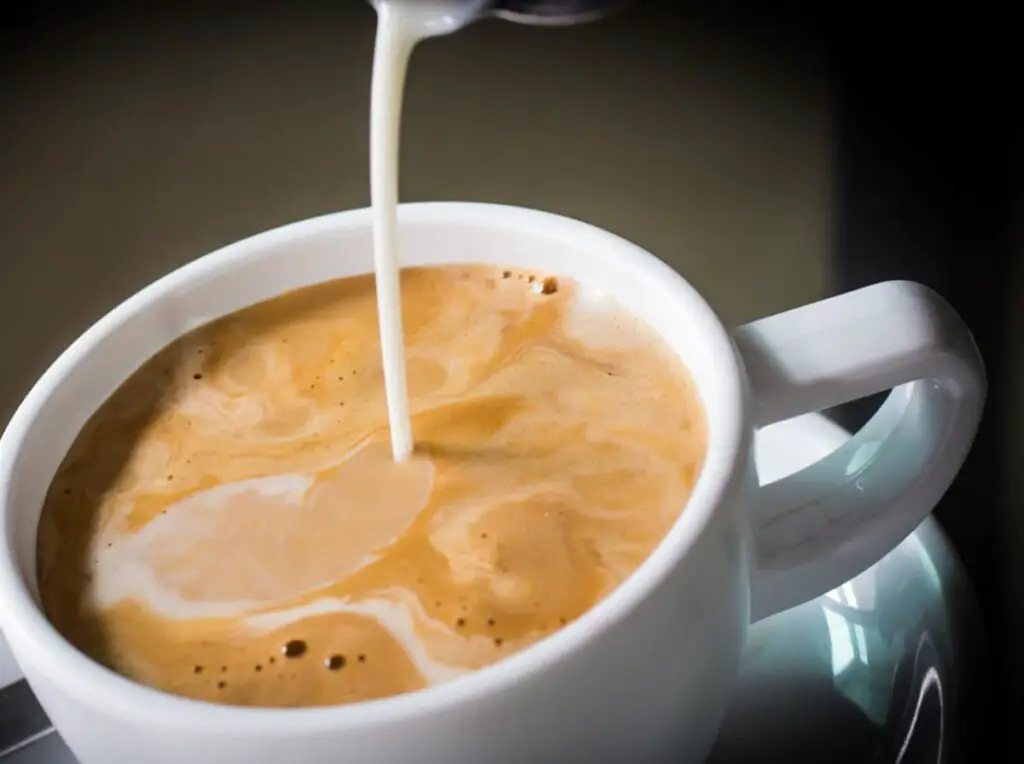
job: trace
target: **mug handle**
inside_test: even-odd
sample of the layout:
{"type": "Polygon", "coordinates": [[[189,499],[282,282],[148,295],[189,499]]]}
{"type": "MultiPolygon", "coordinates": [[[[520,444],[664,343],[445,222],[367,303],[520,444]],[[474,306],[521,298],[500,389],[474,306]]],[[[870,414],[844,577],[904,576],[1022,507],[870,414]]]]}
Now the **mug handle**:
{"type": "Polygon", "coordinates": [[[755,426],[761,427],[806,413],[816,412],[889,389],[893,390],[871,420],[835,452],[795,474],[757,489],[753,507],[754,561],[752,573],[751,620],[757,620],[820,596],[870,567],[901,542],[925,519],[947,490],[966,458],[979,424],[986,392],[985,368],[970,331],[949,304],[927,287],[909,281],[885,282],[749,323],[734,331],[734,340],[748,374],[755,426]]]}

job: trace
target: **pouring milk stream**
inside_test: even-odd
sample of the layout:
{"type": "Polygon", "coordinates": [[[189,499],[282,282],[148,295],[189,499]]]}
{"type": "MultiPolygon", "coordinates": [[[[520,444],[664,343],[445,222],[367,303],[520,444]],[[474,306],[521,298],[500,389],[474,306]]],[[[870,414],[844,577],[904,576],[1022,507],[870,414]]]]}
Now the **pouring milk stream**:
{"type": "Polygon", "coordinates": [[[404,461],[413,451],[413,439],[406,382],[399,276],[397,221],[400,122],[405,78],[410,56],[417,43],[424,39],[453,32],[488,13],[529,24],[570,24],[593,19],[620,4],[617,0],[561,0],[557,2],[503,2],[492,0],[371,0],[379,16],[371,85],[370,170],[376,288],[384,378],[393,456],[396,461],[404,461]]]}
{"type": "Polygon", "coordinates": [[[377,0],[378,25],[371,86],[370,170],[376,288],[384,378],[393,456],[396,461],[404,461],[413,451],[413,441],[406,379],[399,276],[397,221],[400,122],[404,85],[409,58],[414,47],[421,40],[453,31],[467,24],[477,16],[485,4],[482,0],[377,0]]]}

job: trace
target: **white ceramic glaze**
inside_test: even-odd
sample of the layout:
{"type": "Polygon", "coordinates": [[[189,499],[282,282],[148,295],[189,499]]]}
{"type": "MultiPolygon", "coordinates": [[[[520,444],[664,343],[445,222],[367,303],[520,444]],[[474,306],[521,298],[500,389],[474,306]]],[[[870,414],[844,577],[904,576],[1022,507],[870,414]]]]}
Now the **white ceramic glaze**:
{"type": "Polygon", "coordinates": [[[437,203],[404,206],[399,214],[403,265],[482,262],[559,272],[609,293],[656,328],[689,366],[701,393],[711,433],[705,467],[687,508],[662,544],[632,577],[584,617],[539,644],[503,662],[432,690],[340,708],[292,710],[236,709],[175,698],[135,684],[89,661],[61,638],[40,613],[33,572],[36,527],[43,495],[64,453],[88,416],[146,358],[181,334],[220,315],[300,286],[370,270],[372,259],[368,209],[327,216],[260,234],[193,262],[138,293],[98,322],[54,363],[19,407],[0,443],[0,620],[14,656],[51,719],[83,764],[202,764],[304,762],[404,762],[701,761],[714,739],[735,675],[751,614],[762,616],[823,593],[871,564],[901,541],[930,511],[961,465],[976,429],[984,396],[984,371],[968,330],[941,299],[917,284],[883,284],[727,331],[696,291],[658,259],[622,239],[583,223],[540,212],[485,204],[437,203]],[[895,386],[889,401],[864,430],[828,457],[788,478],[759,488],[752,457],[754,427],[895,386]]]}

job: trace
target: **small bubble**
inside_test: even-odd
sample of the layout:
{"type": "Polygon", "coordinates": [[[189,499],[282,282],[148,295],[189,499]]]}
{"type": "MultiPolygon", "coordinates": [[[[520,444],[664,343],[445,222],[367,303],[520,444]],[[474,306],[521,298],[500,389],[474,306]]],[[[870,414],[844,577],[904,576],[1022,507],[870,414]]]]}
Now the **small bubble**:
{"type": "Polygon", "coordinates": [[[203,672],[203,666],[201,665],[194,665],[193,668],[193,673],[195,674],[199,674],[203,672]]]}
{"type": "Polygon", "coordinates": [[[464,627],[467,621],[463,618],[459,618],[456,622],[456,626],[460,628],[464,627]]]}
{"type": "Polygon", "coordinates": [[[442,606],[442,602],[440,601],[435,601],[434,605],[439,608],[440,607],[442,606]]]}
{"type": "Polygon", "coordinates": [[[262,672],[263,668],[264,667],[260,664],[256,664],[254,667],[254,671],[257,672],[262,672]]]}
{"type": "Polygon", "coordinates": [[[193,379],[196,380],[201,380],[204,376],[200,373],[196,373],[194,374],[193,375],[193,379]]]}
{"type": "Polygon", "coordinates": [[[568,619],[564,617],[560,617],[559,621],[561,625],[565,625],[568,623],[568,619]]]}
{"type": "Polygon", "coordinates": [[[486,539],[488,538],[488,534],[485,532],[483,533],[481,533],[480,538],[482,539],[486,539]]]}
{"type": "Polygon", "coordinates": [[[557,278],[549,276],[542,280],[541,293],[546,295],[555,294],[558,290],[557,278]]]}
{"type": "Polygon", "coordinates": [[[344,656],[336,653],[325,660],[325,667],[333,671],[341,670],[346,664],[346,660],[344,656]]]}
{"type": "Polygon", "coordinates": [[[71,489],[69,488],[65,488],[63,491],[64,495],[70,495],[71,493],[71,489]]]}
{"type": "Polygon", "coordinates": [[[167,476],[167,480],[173,480],[174,476],[173,474],[168,474],[167,476]]]}
{"type": "Polygon", "coordinates": [[[363,663],[367,662],[366,661],[366,655],[364,654],[359,654],[357,658],[358,662],[363,663]]]}
{"type": "Polygon", "coordinates": [[[488,626],[493,627],[496,623],[495,619],[491,618],[489,618],[487,622],[488,626]]]}
{"type": "Polygon", "coordinates": [[[228,669],[229,668],[225,665],[226,666],[221,666],[221,673],[226,673],[228,669]]]}
{"type": "Polygon", "coordinates": [[[501,647],[503,643],[503,639],[499,637],[500,638],[495,638],[493,641],[495,646],[501,647]]]}
{"type": "Polygon", "coordinates": [[[272,664],[276,663],[276,658],[272,656],[270,657],[269,658],[269,663],[272,664]]]}
{"type": "Polygon", "coordinates": [[[507,271],[503,271],[502,276],[503,279],[509,279],[512,275],[511,271],[505,270],[507,271]]]}
{"type": "Polygon", "coordinates": [[[219,681],[217,685],[218,689],[223,689],[227,687],[227,682],[225,681],[219,681]]]}
{"type": "Polygon", "coordinates": [[[302,656],[307,650],[307,645],[303,640],[295,639],[287,642],[282,648],[282,653],[285,657],[292,658],[297,658],[302,656]]]}
{"type": "Polygon", "coordinates": [[[532,273],[531,275],[529,275],[527,279],[528,283],[532,283],[535,281],[535,277],[532,273]]]}

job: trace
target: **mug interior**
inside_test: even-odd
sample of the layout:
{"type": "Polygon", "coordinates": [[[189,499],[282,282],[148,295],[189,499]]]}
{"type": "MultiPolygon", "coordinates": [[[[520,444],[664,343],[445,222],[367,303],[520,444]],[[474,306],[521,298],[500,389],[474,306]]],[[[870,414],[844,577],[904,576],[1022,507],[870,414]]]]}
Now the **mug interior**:
{"type": "MultiPolygon", "coordinates": [[[[211,706],[171,696],[134,684],[99,667],[64,641],[40,611],[36,581],[36,530],[44,498],[55,472],[83,425],[115,389],[151,356],[183,334],[221,316],[303,286],[373,271],[371,213],[365,208],[303,221],[248,238],[190,263],[139,292],[103,317],[60,356],[27,396],[0,441],[0,596],[6,628],[20,630],[34,649],[45,651],[47,663],[63,662],[62,673],[69,683],[81,677],[84,691],[97,692],[105,682],[118,685],[110,690],[155,702],[194,705],[210,720],[211,706]]],[[[750,431],[745,425],[743,379],[731,340],[714,313],[690,285],[654,256],[614,235],[581,222],[546,213],[496,205],[465,203],[422,203],[400,207],[400,248],[402,265],[489,264],[536,270],[573,278],[597,294],[606,294],[652,326],[687,365],[701,397],[708,422],[708,449],[704,467],[688,505],[664,541],[628,580],[574,623],[516,655],[445,685],[402,696],[332,709],[272,710],[273,714],[359,713],[359,707],[402,713],[428,695],[437,702],[487,690],[557,659],[627,612],[631,604],[659,580],[694,541],[729,487],[741,453],[749,451],[750,431]]],[[[258,714],[267,710],[214,706],[222,724],[229,715],[258,714]]]]}

